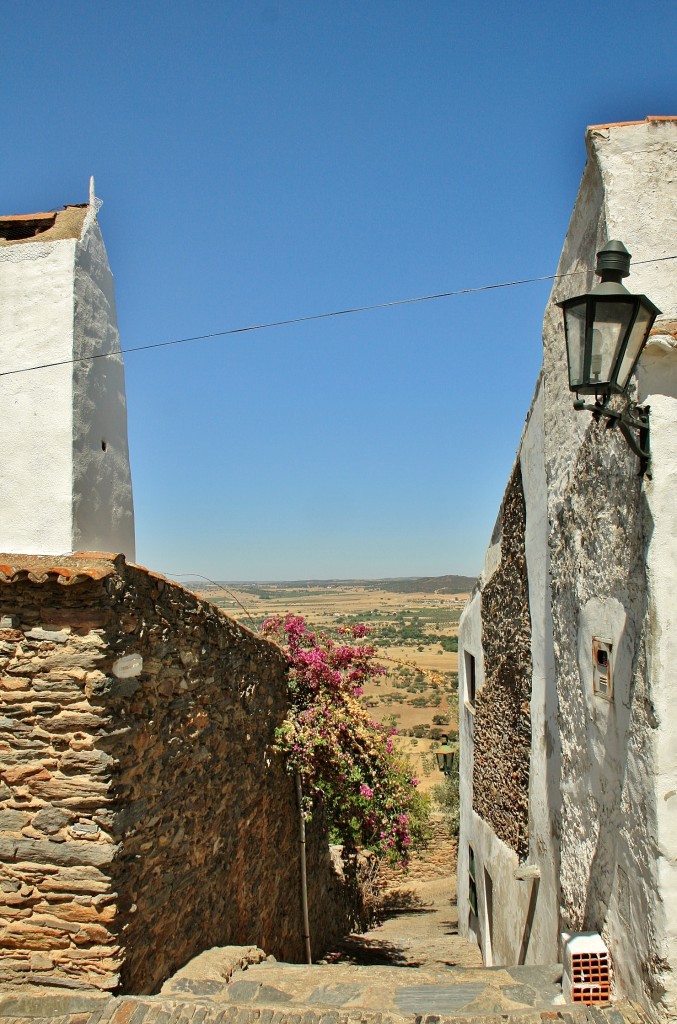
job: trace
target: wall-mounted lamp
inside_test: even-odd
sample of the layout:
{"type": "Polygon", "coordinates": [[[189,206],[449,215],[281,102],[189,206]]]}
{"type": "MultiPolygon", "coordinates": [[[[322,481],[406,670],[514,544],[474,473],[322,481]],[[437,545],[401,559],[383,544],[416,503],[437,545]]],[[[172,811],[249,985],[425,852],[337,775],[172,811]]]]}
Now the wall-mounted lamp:
{"type": "Polygon", "coordinates": [[[449,777],[453,772],[456,750],[449,744],[447,735],[442,735],[443,744],[434,752],[439,770],[449,777]]]}
{"type": "Polygon", "coordinates": [[[631,256],[621,241],[611,240],[597,253],[596,273],[602,281],[588,294],[558,302],[564,313],[570,390],[578,394],[573,408],[591,411],[595,419],[606,418],[609,429],[618,426],[633,452],[640,458],[642,474],[647,471],[649,463],[649,408],[637,406],[629,397],[628,388],[631,376],[647,340],[654,321],[661,311],[644,295],[632,295],[620,281],[629,275],[631,256]],[[622,413],[608,406],[612,394],[622,394],[628,401],[622,413]],[[586,404],[578,395],[595,395],[595,404],[586,404]]]}

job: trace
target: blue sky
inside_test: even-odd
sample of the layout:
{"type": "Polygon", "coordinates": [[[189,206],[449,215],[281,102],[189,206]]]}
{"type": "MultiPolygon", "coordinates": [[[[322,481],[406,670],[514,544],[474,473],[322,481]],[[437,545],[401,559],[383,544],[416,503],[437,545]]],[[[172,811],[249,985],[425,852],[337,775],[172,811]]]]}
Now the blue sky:
{"type": "MultiPolygon", "coordinates": [[[[30,212],[86,200],[90,173],[104,202],[100,220],[115,278],[122,347],[554,272],[585,160],[585,125],[676,112],[673,44],[677,34],[677,4],[659,1],[648,4],[425,2],[216,2],[26,0],[1,4],[2,213],[30,212]]],[[[129,431],[136,513],[138,560],[158,571],[200,573],[222,580],[477,573],[489,538],[540,365],[541,321],[550,286],[534,284],[133,354],[126,358],[129,431]]]]}

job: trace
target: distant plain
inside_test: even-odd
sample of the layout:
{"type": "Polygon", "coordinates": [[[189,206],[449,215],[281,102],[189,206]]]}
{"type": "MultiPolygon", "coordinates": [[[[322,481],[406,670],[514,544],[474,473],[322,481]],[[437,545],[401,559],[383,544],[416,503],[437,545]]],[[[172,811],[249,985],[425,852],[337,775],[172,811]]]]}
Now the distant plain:
{"type": "Polygon", "coordinates": [[[376,657],[387,673],[367,686],[363,697],[376,721],[397,728],[397,747],[411,758],[423,792],[442,779],[434,764],[433,752],[445,732],[454,738],[457,728],[458,655],[456,650],[458,623],[473,580],[461,577],[437,577],[400,581],[296,581],[292,583],[218,583],[195,586],[194,590],[245,626],[257,630],[265,618],[288,613],[304,616],[310,628],[334,635],[339,626],[362,622],[370,628],[368,640],[376,649],[376,657]],[[456,586],[465,588],[456,593],[447,592],[456,586]]]}

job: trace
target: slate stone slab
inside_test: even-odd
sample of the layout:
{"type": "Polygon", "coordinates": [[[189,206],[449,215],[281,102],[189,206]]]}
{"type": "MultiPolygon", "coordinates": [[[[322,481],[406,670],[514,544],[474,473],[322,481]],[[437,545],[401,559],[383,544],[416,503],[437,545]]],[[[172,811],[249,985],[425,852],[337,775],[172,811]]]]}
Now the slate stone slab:
{"type": "Polygon", "coordinates": [[[163,986],[163,994],[172,995],[189,995],[210,996],[218,994],[225,990],[227,981],[223,980],[192,978],[175,978],[170,983],[163,986]]]}
{"type": "Polygon", "coordinates": [[[548,964],[546,965],[522,965],[515,967],[507,967],[503,968],[517,983],[524,984],[536,989],[547,988],[548,986],[561,984],[563,969],[561,964],[548,964]]]}
{"type": "Polygon", "coordinates": [[[451,985],[423,985],[406,987],[397,991],[395,997],[395,1005],[401,1012],[425,1014],[445,1014],[457,1012],[482,995],[487,986],[481,983],[468,983],[451,985]]]}
{"type": "Polygon", "coordinates": [[[83,1013],[93,1013],[108,1004],[115,1005],[113,999],[107,994],[78,995],[60,994],[37,995],[14,995],[0,998],[0,1017],[9,1017],[46,1018],[83,1013]]]}
{"type": "Polygon", "coordinates": [[[542,1001],[539,993],[528,985],[524,984],[514,984],[516,985],[503,986],[500,991],[506,998],[516,1003],[531,1007],[535,1006],[538,1001],[542,1001]]]}
{"type": "Polygon", "coordinates": [[[339,1007],[358,997],[361,991],[361,987],[356,985],[338,983],[340,984],[324,985],[315,989],[304,1001],[314,1006],[320,1006],[339,1007]]]}
{"type": "Polygon", "coordinates": [[[289,994],[272,986],[251,981],[235,981],[228,986],[228,999],[234,1003],[247,1003],[256,1002],[277,1004],[290,1002],[292,998],[289,994]]]}

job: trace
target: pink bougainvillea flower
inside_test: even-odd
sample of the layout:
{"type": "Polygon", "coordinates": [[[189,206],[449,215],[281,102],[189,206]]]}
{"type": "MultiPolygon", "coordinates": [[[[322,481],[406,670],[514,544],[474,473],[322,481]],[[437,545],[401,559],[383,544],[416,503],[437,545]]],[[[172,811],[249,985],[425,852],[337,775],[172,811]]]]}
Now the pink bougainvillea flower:
{"type": "MultiPolygon", "coordinates": [[[[325,633],[310,632],[302,616],[289,615],[267,618],[261,632],[279,645],[287,660],[290,710],[276,733],[276,749],[284,755],[289,772],[300,774],[304,796],[304,815],[311,816],[314,801],[321,801],[327,822],[349,848],[362,845],[403,864],[408,861],[408,849],[420,832],[422,805],[409,767],[396,755],[391,737],[396,733],[368,717],[365,706],[359,699],[365,683],[385,673],[385,669],[374,662],[375,648],[348,642],[336,643],[325,633]]],[[[353,640],[363,638],[369,631],[364,625],[340,626],[338,633],[353,640]]]]}

